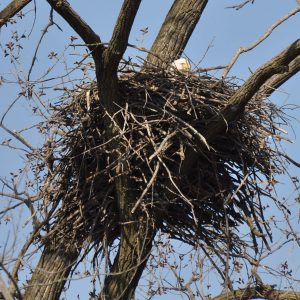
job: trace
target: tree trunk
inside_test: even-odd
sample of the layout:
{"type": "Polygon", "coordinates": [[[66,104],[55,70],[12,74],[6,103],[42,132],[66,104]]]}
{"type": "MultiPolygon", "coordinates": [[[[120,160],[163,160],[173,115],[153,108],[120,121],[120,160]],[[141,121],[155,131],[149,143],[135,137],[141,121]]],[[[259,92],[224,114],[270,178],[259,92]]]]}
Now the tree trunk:
{"type": "Polygon", "coordinates": [[[203,12],[209,0],[175,0],[165,19],[165,20],[151,48],[150,53],[147,58],[147,67],[158,66],[166,67],[171,62],[180,57],[203,12]]]}
{"type": "Polygon", "coordinates": [[[24,300],[42,299],[45,300],[55,300],[59,299],[61,293],[65,283],[67,279],[71,269],[74,263],[77,259],[79,254],[77,251],[65,251],[62,249],[51,249],[51,246],[47,246],[44,250],[37,266],[34,271],[32,276],[25,291],[24,300]]]}
{"type": "MultiPolygon", "coordinates": [[[[113,266],[111,268],[105,279],[103,289],[98,299],[103,299],[107,300],[114,299],[131,299],[134,294],[137,285],[142,274],[152,247],[152,242],[155,235],[155,231],[153,223],[146,214],[142,213],[133,214],[131,211],[137,200],[137,196],[135,190],[135,183],[130,177],[130,168],[129,163],[117,155],[112,159],[119,161],[115,176],[116,194],[118,206],[120,222],[120,240],[118,252],[114,260],[113,266]]],[[[115,111],[119,109],[115,104],[118,99],[118,82],[116,77],[112,74],[109,76],[103,76],[106,72],[102,70],[97,70],[98,89],[103,92],[98,94],[101,102],[106,105],[106,109],[109,114],[114,117],[116,123],[112,125],[110,119],[106,119],[106,125],[107,129],[106,134],[108,140],[120,134],[120,128],[122,128],[123,118],[115,111]]],[[[116,140],[110,144],[112,149],[119,149],[120,154],[129,151],[116,140]]]]}
{"type": "Polygon", "coordinates": [[[121,237],[120,246],[109,275],[105,278],[104,287],[100,296],[99,299],[104,300],[114,299],[127,300],[132,298],[139,281],[147,262],[150,253],[155,232],[151,224],[147,222],[146,217],[144,220],[140,220],[134,221],[140,223],[132,223],[124,226],[121,237]]]}

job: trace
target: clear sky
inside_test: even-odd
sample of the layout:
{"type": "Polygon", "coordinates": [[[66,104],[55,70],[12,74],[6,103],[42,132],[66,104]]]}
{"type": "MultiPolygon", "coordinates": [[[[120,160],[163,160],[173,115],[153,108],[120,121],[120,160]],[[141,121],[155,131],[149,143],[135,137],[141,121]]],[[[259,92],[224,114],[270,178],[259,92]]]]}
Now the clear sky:
{"type": "MultiPolygon", "coordinates": [[[[196,29],[184,53],[189,58],[193,64],[203,68],[211,66],[227,64],[240,46],[247,46],[256,41],[272,24],[292,10],[297,4],[295,0],[256,0],[254,5],[249,5],[238,11],[226,7],[243,1],[225,0],[210,0],[201,20],[196,29]],[[210,44],[207,54],[206,51],[210,44]]],[[[300,19],[300,14],[291,18],[274,31],[268,39],[250,53],[242,54],[229,75],[234,76],[242,80],[248,78],[252,71],[282,50],[299,37],[300,19]]],[[[168,0],[143,0],[132,31],[129,42],[149,49],[172,2],[168,0]],[[140,29],[149,27],[147,35],[143,35],[140,29]]],[[[91,0],[73,0],[69,2],[100,36],[103,42],[108,42],[122,1],[118,0],[107,1],[91,0]]],[[[26,76],[38,40],[41,34],[41,30],[48,23],[49,7],[45,1],[37,1],[37,13],[35,25],[30,39],[24,39],[22,54],[22,65],[14,67],[1,53],[0,60],[1,74],[7,78],[16,79],[16,70],[23,70],[22,76],[26,76]]],[[[68,43],[67,39],[72,35],[76,35],[58,15],[54,14],[54,20],[63,29],[63,33],[54,26],[49,28],[47,37],[43,43],[37,56],[37,62],[30,78],[35,79],[54,62],[49,62],[48,55],[50,51],[61,52],[68,43]]],[[[11,129],[19,129],[34,123],[36,119],[28,107],[28,103],[21,99],[7,116],[4,123],[11,129]]],[[[300,74],[298,74],[281,87],[279,92],[274,93],[271,99],[280,105],[291,104],[299,105],[300,89],[300,74]]],[[[0,147],[0,176],[9,176],[9,172],[20,167],[24,153],[19,151],[13,153],[4,147],[0,147]]],[[[19,33],[23,31],[29,33],[33,23],[33,4],[23,10],[29,14],[16,25],[1,28],[0,36],[2,50],[16,27],[19,33]]],[[[293,159],[300,161],[299,149],[300,143],[299,134],[300,130],[299,121],[293,119],[292,123],[294,130],[288,128],[289,137],[294,143],[285,143],[286,150],[293,159]]],[[[19,91],[14,84],[0,86],[0,111],[1,115],[18,95],[19,91]]],[[[287,184],[285,177],[281,177],[279,185],[279,194],[291,195],[292,187],[287,184]]],[[[37,133],[30,131],[24,134],[33,145],[40,145],[44,142],[37,133]]],[[[84,295],[86,291],[78,280],[73,296],[78,293],[84,295]]],[[[65,59],[69,64],[75,60],[71,52],[66,52],[65,59]]],[[[126,52],[126,56],[143,55],[130,49],[126,52]]],[[[290,172],[300,177],[300,170],[292,167],[290,172]]],[[[0,128],[0,142],[8,136],[0,128]]],[[[297,119],[300,110],[293,110],[289,113],[297,119]]],[[[299,249],[292,251],[287,253],[292,259],[296,252],[300,254],[299,249]]],[[[54,74],[63,70],[64,66],[60,65],[55,69],[54,74]]],[[[0,5],[0,10],[11,1],[5,0],[0,5]]],[[[283,253],[279,253],[278,260],[283,258],[283,253]]],[[[162,297],[161,299],[176,299],[173,297],[162,297]]],[[[212,74],[219,77],[221,72],[217,72],[212,74]]],[[[81,299],[85,299],[83,295],[81,299]]]]}

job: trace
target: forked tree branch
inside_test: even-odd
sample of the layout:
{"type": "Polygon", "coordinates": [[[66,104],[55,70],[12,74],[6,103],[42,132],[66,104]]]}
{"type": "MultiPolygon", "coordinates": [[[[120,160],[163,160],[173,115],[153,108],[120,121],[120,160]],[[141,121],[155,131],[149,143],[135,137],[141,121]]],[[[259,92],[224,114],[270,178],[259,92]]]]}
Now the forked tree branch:
{"type": "Polygon", "coordinates": [[[166,66],[181,55],[206,6],[209,0],[175,0],[165,19],[165,20],[150,50],[149,51],[155,55],[149,54],[146,60],[147,66],[166,66]]]}
{"type": "Polygon", "coordinates": [[[98,45],[98,49],[102,49],[104,45],[101,45],[101,39],[93,30],[79,15],[70,5],[67,0],[46,0],[56,12],[68,23],[81,38],[87,45],[87,46],[92,52],[98,45]]]}
{"type": "MultiPolygon", "coordinates": [[[[211,142],[216,136],[218,134],[225,130],[228,124],[229,123],[239,118],[244,110],[246,105],[261,88],[265,84],[275,75],[289,76],[289,64],[297,59],[298,61],[300,54],[300,39],[298,39],[282,52],[266,63],[250,76],[250,77],[239,89],[232,97],[229,101],[228,105],[221,111],[219,115],[208,121],[207,128],[203,135],[204,135],[208,142],[211,142]]],[[[276,81],[276,86],[280,86],[280,82],[276,81]]],[[[298,70],[298,69],[294,70],[294,75],[298,70]]]]}
{"type": "Polygon", "coordinates": [[[15,1],[11,1],[0,13],[0,28],[11,18],[16,14],[28,4],[33,0],[13,0],[15,1]]]}

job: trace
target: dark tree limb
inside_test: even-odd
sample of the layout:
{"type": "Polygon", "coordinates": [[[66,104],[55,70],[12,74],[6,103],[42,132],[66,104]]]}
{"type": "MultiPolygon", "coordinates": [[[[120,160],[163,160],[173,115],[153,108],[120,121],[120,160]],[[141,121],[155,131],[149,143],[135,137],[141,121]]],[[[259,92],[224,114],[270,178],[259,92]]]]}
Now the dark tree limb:
{"type": "Polygon", "coordinates": [[[147,58],[146,61],[147,66],[166,66],[181,55],[207,4],[209,0],[175,0],[167,15],[161,28],[151,48],[150,53],[147,58]]]}
{"type": "Polygon", "coordinates": [[[28,4],[33,0],[13,0],[15,1],[11,1],[0,13],[0,28],[11,18],[15,15],[21,10],[28,4]]]}
{"type": "Polygon", "coordinates": [[[98,49],[103,47],[101,44],[101,39],[93,30],[79,15],[70,5],[67,0],[46,0],[56,12],[68,23],[87,45],[88,48],[92,51],[97,47],[98,49]]]}
{"type": "Polygon", "coordinates": [[[241,300],[245,300],[261,298],[271,300],[295,300],[300,299],[300,292],[289,291],[283,290],[277,290],[272,287],[273,286],[267,285],[261,285],[261,286],[242,289],[231,292],[225,293],[212,298],[212,300],[234,300],[238,299],[241,300]]]}
{"type": "MultiPolygon", "coordinates": [[[[127,221],[127,226],[123,221],[120,244],[117,255],[109,274],[106,277],[104,283],[104,287],[98,299],[105,300],[116,299],[125,300],[132,299],[133,296],[141,276],[144,270],[151,251],[153,239],[155,235],[155,230],[153,226],[146,216],[140,216],[139,218],[131,214],[128,208],[126,214],[122,219],[127,221]]],[[[129,208],[133,206],[129,204],[129,208]]]]}
{"type": "Polygon", "coordinates": [[[117,68],[120,61],[127,47],[129,35],[131,31],[132,25],[139,8],[141,0],[125,0],[120,11],[116,24],[113,31],[112,37],[106,50],[106,55],[105,59],[107,64],[109,64],[109,68],[116,72],[117,72],[117,68]]]}
{"type": "Polygon", "coordinates": [[[298,56],[288,64],[288,71],[284,73],[280,74],[277,74],[273,76],[268,80],[266,82],[257,93],[257,97],[267,97],[269,96],[277,89],[283,84],[297,73],[300,69],[300,56],[298,56]]]}
{"type": "MultiPolygon", "coordinates": [[[[298,60],[300,55],[300,39],[298,39],[287,48],[262,66],[250,76],[250,77],[238,90],[229,101],[228,105],[221,111],[219,115],[208,121],[204,135],[208,142],[210,142],[220,133],[226,129],[229,123],[239,118],[242,114],[246,105],[253,97],[269,80],[273,79],[277,87],[284,82],[283,78],[290,76],[289,64],[296,60],[298,60]],[[273,76],[281,76],[281,83],[279,80],[275,80],[273,76]]],[[[293,71],[294,75],[298,70],[299,66],[293,71]]]]}

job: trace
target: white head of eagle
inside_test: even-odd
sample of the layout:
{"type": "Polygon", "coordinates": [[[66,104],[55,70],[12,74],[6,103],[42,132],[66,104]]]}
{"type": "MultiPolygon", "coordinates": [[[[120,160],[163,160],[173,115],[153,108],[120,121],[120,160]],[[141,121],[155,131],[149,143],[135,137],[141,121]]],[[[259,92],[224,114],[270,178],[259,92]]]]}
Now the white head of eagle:
{"type": "Polygon", "coordinates": [[[172,63],[172,67],[175,67],[178,71],[185,72],[189,72],[191,68],[191,66],[188,60],[184,58],[180,58],[176,60],[172,63]]]}

